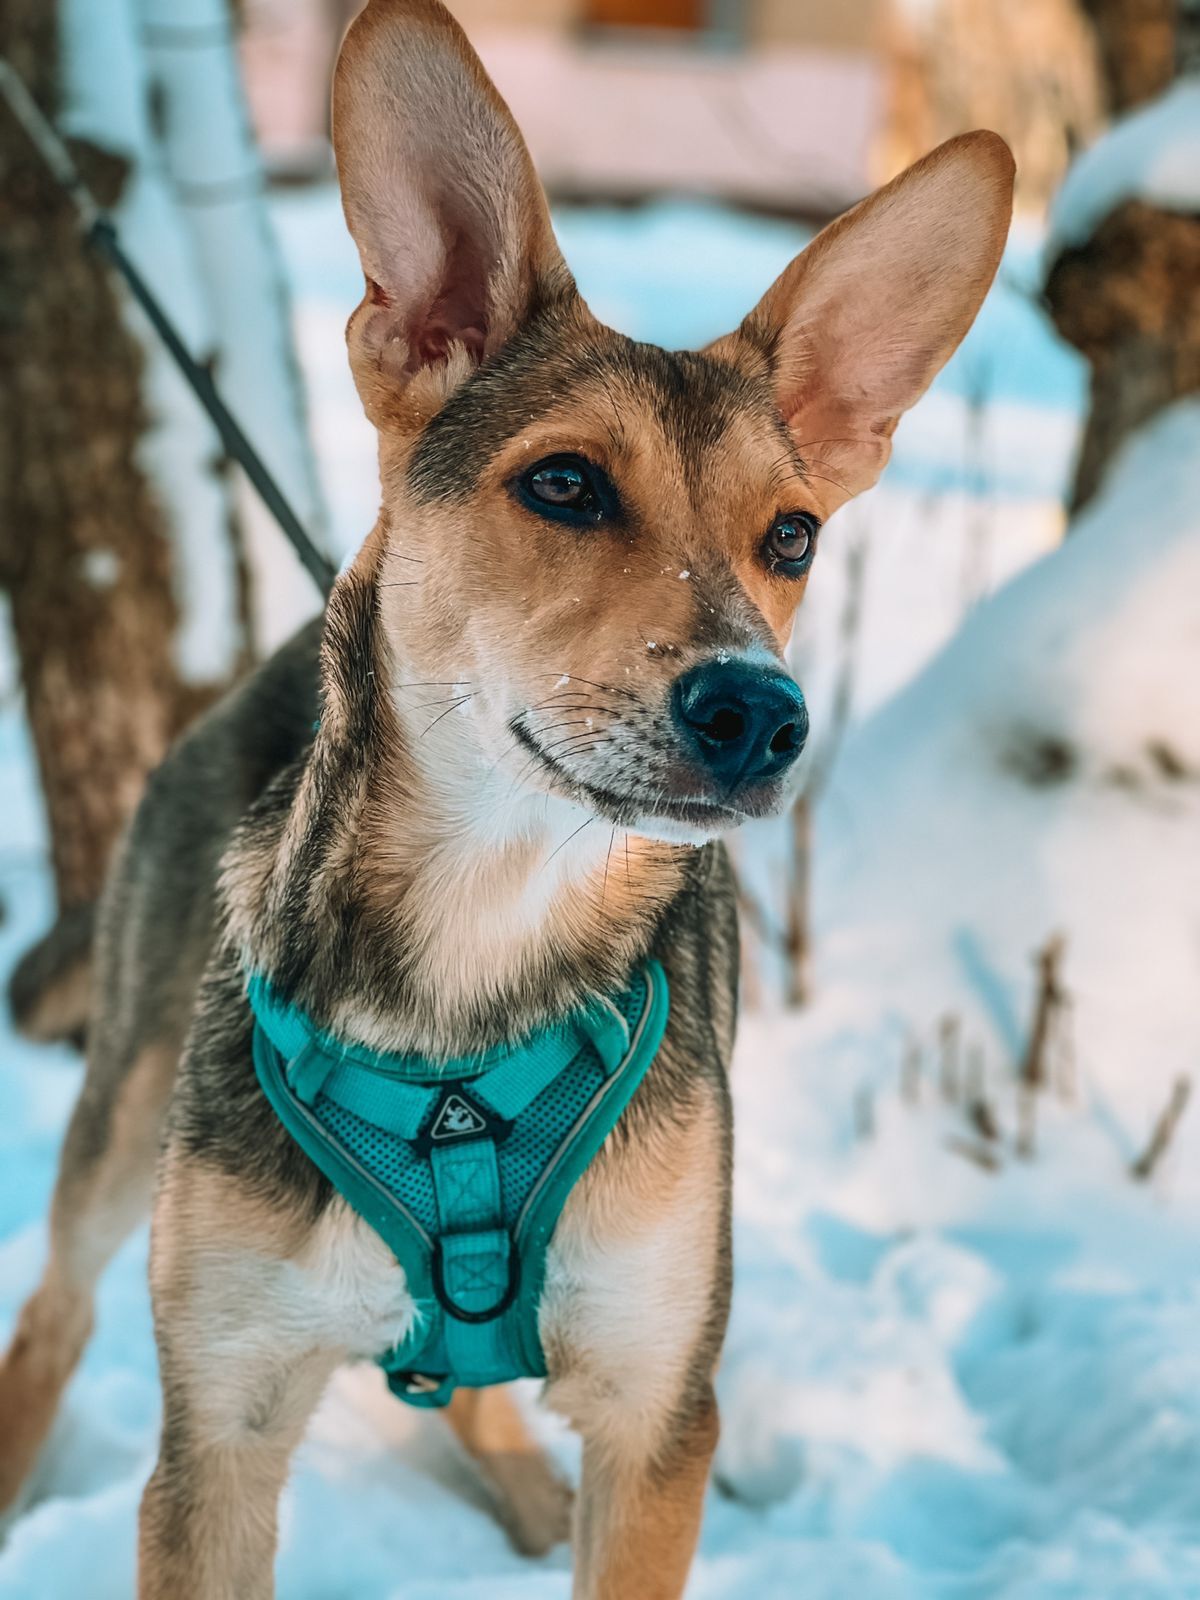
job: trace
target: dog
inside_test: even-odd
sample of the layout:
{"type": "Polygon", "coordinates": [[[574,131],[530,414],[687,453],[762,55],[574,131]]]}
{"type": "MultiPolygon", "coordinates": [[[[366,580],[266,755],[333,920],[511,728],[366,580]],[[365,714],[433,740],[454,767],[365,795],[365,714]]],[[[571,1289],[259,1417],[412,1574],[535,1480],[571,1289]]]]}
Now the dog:
{"type": "MultiPolygon", "coordinates": [[[[379,440],[382,512],[325,613],[198,723],[153,778],[119,853],[98,919],[87,1077],[66,1138],[51,1214],[49,1260],[0,1368],[0,1506],[16,1500],[90,1332],[96,1281],[121,1240],[152,1205],[151,1281],[164,1399],[162,1446],[139,1515],[140,1600],[264,1600],[272,1594],[277,1505],[293,1449],[337,1364],[378,1355],[421,1318],[399,1259],[292,1137],[262,1091],[246,975],[260,974],[325,1037],[442,1062],[505,1047],[623,989],[641,962],[656,961],[671,995],[665,1035],[629,1104],[566,1198],[547,1249],[537,1313],[549,1401],[584,1439],[573,1557],[576,1600],[677,1600],[686,1585],[719,1425],[712,1384],[730,1301],[731,1060],[739,967],[734,887],[721,835],[789,804],[808,717],[783,655],[824,523],[883,470],[896,424],[962,340],[995,274],[1011,217],[1013,163],[1003,140],[984,131],[952,139],[821,232],[732,332],[698,353],[671,353],[618,336],[590,315],[558,250],[545,199],[516,125],[460,30],[437,0],[371,0],[348,32],[335,74],[334,136],[344,207],[367,283],[346,335],[357,388],[379,440]]],[[[447,1411],[520,1549],[542,1551],[567,1531],[567,1497],[503,1388],[459,1389],[447,1411]]],[[[446,1131],[469,1132],[474,1114],[457,1106],[446,1131]]]]}

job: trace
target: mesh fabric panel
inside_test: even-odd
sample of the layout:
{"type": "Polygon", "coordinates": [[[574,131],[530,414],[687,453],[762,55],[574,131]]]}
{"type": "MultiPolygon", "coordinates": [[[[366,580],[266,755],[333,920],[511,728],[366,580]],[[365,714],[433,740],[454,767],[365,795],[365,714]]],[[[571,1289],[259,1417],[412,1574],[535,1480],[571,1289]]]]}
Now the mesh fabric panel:
{"type": "MultiPolygon", "coordinates": [[[[588,1045],[518,1117],[507,1137],[497,1145],[503,1204],[502,1225],[512,1228],[528,1195],[566,1137],[604,1081],[603,1065],[592,1047],[588,1045]]],[[[313,1108],[317,1118],[367,1172],[388,1190],[429,1233],[437,1233],[438,1219],[431,1169],[405,1139],[381,1129],[319,1094],[313,1108]]],[[[627,1022],[632,1028],[641,1016],[646,996],[646,984],[640,978],[620,1002],[627,1022]]]]}

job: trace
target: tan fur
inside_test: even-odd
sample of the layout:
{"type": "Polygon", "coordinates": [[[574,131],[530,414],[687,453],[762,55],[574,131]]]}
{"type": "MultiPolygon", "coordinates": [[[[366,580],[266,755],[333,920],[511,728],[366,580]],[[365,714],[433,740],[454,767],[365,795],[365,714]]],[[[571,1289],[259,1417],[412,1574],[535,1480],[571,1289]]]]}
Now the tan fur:
{"type": "MultiPolygon", "coordinates": [[[[173,1043],[153,1045],[143,1050],[121,1083],[109,1114],[107,1135],[99,1160],[79,1170],[66,1162],[72,1151],[72,1129],[64,1153],[63,1182],[57,1187],[51,1218],[52,1250],[62,1258],[64,1270],[74,1281],[92,1287],[113,1253],[146,1209],[153,1186],[162,1115],[171,1091],[180,1048],[173,1043]]],[[[84,1100],[78,1110],[87,1109],[84,1100]]]]}
{"type": "Polygon", "coordinates": [[[666,1452],[654,1462],[616,1460],[598,1440],[587,1439],[584,1452],[584,1478],[589,1490],[579,1518],[573,1600],[676,1600],[682,1595],[698,1537],[707,1476],[718,1439],[717,1407],[710,1389],[692,1403],[666,1452]]]}
{"type": "Polygon", "coordinates": [[[500,1387],[487,1390],[459,1390],[453,1395],[445,1417],[457,1438],[478,1466],[497,1504],[498,1514],[519,1553],[540,1556],[570,1536],[571,1492],[531,1435],[511,1392],[500,1387]]]}
{"type": "MultiPolygon", "coordinates": [[[[162,1453],[143,1497],[139,1526],[139,1600],[178,1600],[183,1595],[224,1600],[269,1600],[274,1593],[273,1566],[276,1543],[276,1510],[291,1455],[341,1353],[337,1349],[308,1351],[285,1366],[235,1365],[233,1373],[238,1392],[261,1409],[248,1412],[237,1434],[224,1434],[198,1411],[198,1390],[180,1383],[175,1373],[164,1373],[167,1426],[177,1429],[184,1442],[175,1454],[162,1453]]],[[[201,1375],[216,1378],[215,1369],[201,1375]]]]}
{"type": "Polygon", "coordinates": [[[52,1264],[45,1272],[41,1284],[22,1309],[0,1371],[0,1508],[10,1508],[30,1473],[52,1425],[63,1393],[84,1349],[92,1324],[91,1297],[72,1284],[65,1283],[52,1264]]]}
{"type": "Polygon", "coordinates": [[[725,1197],[711,1175],[723,1166],[721,1121],[715,1105],[701,1099],[685,1126],[639,1127],[639,1138],[617,1154],[608,1152],[584,1176],[564,1210],[548,1260],[547,1286],[539,1325],[553,1376],[545,1397],[594,1447],[592,1460],[604,1469],[598,1481],[584,1467],[583,1502],[587,1506],[610,1476],[637,1478],[649,1463],[682,1463],[697,1408],[707,1404],[712,1324],[724,1319],[721,1245],[727,1217],[725,1197]]]}
{"type": "Polygon", "coordinates": [[[344,1359],[368,1357],[404,1336],[414,1317],[402,1270],[373,1230],[339,1202],[315,1226],[264,1202],[226,1173],[167,1157],[155,1211],[152,1286],[157,1320],[173,1331],[160,1345],[166,1444],[142,1506],[139,1564],[139,1600],[176,1600],[181,1594],[259,1600],[272,1595],[276,1508],[290,1457],[333,1369],[344,1359]]]}

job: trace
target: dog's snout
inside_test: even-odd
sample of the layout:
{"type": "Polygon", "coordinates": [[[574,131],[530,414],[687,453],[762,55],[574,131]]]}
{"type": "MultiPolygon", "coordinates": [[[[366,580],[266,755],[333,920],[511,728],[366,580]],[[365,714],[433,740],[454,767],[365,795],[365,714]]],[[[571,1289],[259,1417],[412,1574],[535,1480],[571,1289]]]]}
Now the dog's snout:
{"type": "Polygon", "coordinates": [[[673,686],[673,714],[692,751],[714,777],[729,787],[780,776],[800,754],[808,733],[808,716],[802,693],[794,681],[783,672],[741,661],[717,661],[706,662],[678,678],[673,686]]]}

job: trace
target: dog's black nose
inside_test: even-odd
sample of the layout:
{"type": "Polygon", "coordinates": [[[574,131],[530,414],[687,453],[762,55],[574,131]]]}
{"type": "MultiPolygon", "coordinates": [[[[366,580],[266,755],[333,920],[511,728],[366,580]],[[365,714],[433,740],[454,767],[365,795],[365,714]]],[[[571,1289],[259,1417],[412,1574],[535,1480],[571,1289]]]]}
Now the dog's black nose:
{"type": "Polygon", "coordinates": [[[808,715],[799,685],[782,672],[740,661],[709,661],[678,678],[673,687],[673,714],[694,752],[709,771],[727,787],[776,777],[788,768],[802,750],[808,731],[808,715]]]}

